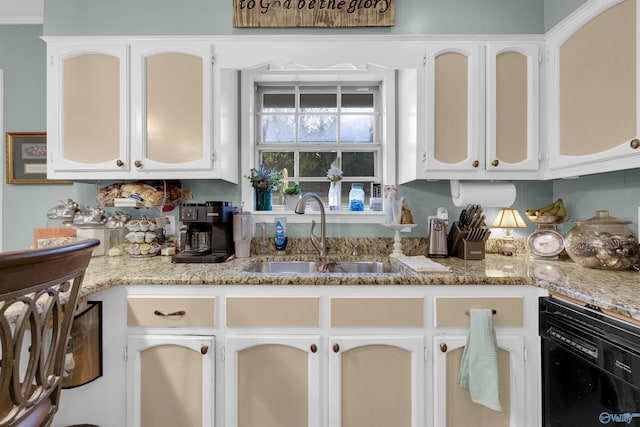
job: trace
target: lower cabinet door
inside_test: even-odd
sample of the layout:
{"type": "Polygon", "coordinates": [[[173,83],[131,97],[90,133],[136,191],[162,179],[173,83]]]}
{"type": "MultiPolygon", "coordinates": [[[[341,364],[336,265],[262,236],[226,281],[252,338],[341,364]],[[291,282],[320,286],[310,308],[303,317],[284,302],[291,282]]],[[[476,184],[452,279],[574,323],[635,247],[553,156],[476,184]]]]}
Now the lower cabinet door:
{"type": "Polygon", "coordinates": [[[263,335],[249,336],[227,336],[225,342],[225,427],[318,427],[322,425],[320,410],[320,336],[267,336],[263,335]]]}
{"type": "Polygon", "coordinates": [[[213,426],[214,419],[215,355],[215,338],[210,336],[152,335],[128,336],[127,368],[128,384],[127,426],[135,427],[213,426]]]}
{"type": "Polygon", "coordinates": [[[330,336],[329,379],[329,426],[334,427],[416,427],[424,425],[424,336],[407,336],[401,337],[395,336],[330,336]]]}
{"type": "Polygon", "coordinates": [[[458,373],[466,341],[466,336],[459,336],[435,336],[434,341],[435,346],[434,369],[434,425],[441,427],[460,427],[464,426],[485,427],[513,427],[528,426],[532,423],[525,419],[525,386],[524,345],[523,338],[518,336],[497,336],[498,358],[498,367],[500,382],[500,400],[502,411],[498,412],[476,403],[471,400],[468,389],[460,387],[457,383],[458,373]]]}

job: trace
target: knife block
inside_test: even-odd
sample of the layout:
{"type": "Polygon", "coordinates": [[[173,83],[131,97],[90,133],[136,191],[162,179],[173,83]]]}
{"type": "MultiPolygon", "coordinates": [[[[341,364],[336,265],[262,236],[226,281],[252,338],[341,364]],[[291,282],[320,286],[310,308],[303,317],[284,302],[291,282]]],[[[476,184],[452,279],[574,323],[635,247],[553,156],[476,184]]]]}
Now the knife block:
{"type": "Polygon", "coordinates": [[[485,258],[485,243],[490,234],[490,231],[487,232],[483,240],[472,241],[466,240],[469,231],[461,230],[457,221],[453,223],[447,239],[449,255],[468,260],[481,260],[485,258]]]}

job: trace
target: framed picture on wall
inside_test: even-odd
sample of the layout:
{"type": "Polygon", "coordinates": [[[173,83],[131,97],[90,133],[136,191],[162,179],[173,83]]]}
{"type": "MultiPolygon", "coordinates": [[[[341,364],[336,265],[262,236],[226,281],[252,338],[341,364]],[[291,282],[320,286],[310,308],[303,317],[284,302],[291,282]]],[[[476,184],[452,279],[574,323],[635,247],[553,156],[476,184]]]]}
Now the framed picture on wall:
{"type": "Polygon", "coordinates": [[[42,132],[18,132],[12,133],[6,132],[6,162],[7,184],[72,184],[68,181],[52,180],[48,180],[46,172],[47,150],[46,133],[42,132]]]}

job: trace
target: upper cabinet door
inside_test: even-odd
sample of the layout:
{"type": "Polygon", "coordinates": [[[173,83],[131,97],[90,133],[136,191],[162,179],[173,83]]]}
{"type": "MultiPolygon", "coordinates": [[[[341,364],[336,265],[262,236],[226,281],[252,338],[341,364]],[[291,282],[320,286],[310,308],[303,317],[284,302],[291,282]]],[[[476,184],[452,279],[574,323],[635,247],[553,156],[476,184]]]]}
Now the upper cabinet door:
{"type": "Polygon", "coordinates": [[[122,45],[105,45],[95,44],[90,47],[77,45],[49,46],[47,57],[47,122],[48,144],[48,173],[50,178],[57,178],[59,172],[80,171],[92,174],[102,174],[121,173],[129,168],[128,147],[128,77],[127,47],[122,45]]]}
{"type": "Polygon", "coordinates": [[[639,110],[638,106],[637,33],[637,0],[595,2],[549,38],[551,74],[550,96],[551,100],[549,168],[551,172],[551,178],[624,169],[640,165],[638,136],[639,110]]]}
{"type": "Polygon", "coordinates": [[[484,46],[478,43],[452,43],[431,43],[426,47],[425,79],[425,109],[426,169],[427,175],[433,171],[473,171],[484,166],[484,150],[479,149],[484,146],[484,107],[484,61],[483,52],[484,46]]]}
{"type": "Polygon", "coordinates": [[[487,74],[486,93],[487,105],[486,115],[487,119],[486,132],[486,171],[538,171],[539,132],[539,45],[534,43],[524,44],[491,43],[487,47],[487,74]]]}
{"type": "Polygon", "coordinates": [[[136,171],[142,173],[159,170],[184,171],[210,170],[212,161],[212,54],[210,44],[186,44],[156,43],[147,45],[141,44],[132,44],[132,111],[134,119],[132,133],[134,143],[132,153],[133,165],[136,171]]]}

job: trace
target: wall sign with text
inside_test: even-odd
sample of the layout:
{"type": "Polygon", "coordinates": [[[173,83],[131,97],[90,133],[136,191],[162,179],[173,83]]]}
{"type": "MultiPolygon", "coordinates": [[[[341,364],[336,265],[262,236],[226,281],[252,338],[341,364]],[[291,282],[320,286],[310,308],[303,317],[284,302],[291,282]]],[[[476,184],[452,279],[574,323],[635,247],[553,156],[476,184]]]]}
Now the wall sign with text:
{"type": "Polygon", "coordinates": [[[234,0],[234,15],[233,24],[235,28],[304,27],[386,27],[395,25],[395,0],[234,0]]]}

